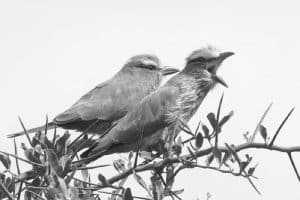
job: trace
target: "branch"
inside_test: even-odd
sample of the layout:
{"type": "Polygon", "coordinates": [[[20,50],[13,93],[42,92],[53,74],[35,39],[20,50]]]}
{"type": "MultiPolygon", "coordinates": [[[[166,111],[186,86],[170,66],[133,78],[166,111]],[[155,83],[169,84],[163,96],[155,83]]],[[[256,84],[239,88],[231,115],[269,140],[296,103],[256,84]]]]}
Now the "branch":
{"type": "MultiPolygon", "coordinates": [[[[237,152],[248,149],[261,149],[274,151],[281,152],[285,153],[300,152],[300,146],[289,147],[285,147],[274,145],[271,147],[267,145],[264,143],[246,143],[234,147],[234,150],[237,152]]],[[[147,164],[138,166],[134,169],[137,172],[149,171],[154,170],[160,170],[162,169],[169,164],[180,163],[182,159],[187,160],[191,158],[191,154],[188,154],[181,156],[178,158],[164,158],[166,159],[160,161],[147,164]]],[[[133,174],[133,168],[131,168],[119,174],[108,179],[108,183],[112,184],[116,182],[133,174]]],[[[208,155],[213,151],[214,147],[213,147],[202,150],[197,151],[193,154],[197,157],[202,157],[206,155],[208,155]]],[[[221,152],[225,152],[229,150],[228,149],[227,147],[218,147],[218,148],[221,152]]]]}

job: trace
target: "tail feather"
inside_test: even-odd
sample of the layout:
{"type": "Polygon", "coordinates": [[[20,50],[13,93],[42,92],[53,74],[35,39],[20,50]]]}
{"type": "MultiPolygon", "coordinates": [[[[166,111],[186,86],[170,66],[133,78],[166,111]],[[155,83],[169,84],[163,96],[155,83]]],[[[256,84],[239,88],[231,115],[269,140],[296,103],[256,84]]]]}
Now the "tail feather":
{"type": "MultiPolygon", "coordinates": [[[[42,126],[41,126],[34,128],[26,130],[26,131],[28,134],[35,133],[39,131],[44,131],[45,129],[45,125],[44,125],[42,126]]],[[[26,133],[23,131],[19,132],[10,134],[7,135],[8,138],[12,138],[24,135],[26,133]]],[[[55,123],[54,122],[50,122],[49,124],[48,122],[47,129],[48,130],[50,130],[54,128],[55,127],[55,123]]]]}
{"type": "Polygon", "coordinates": [[[87,164],[101,157],[107,153],[107,150],[111,148],[113,144],[113,141],[109,139],[103,140],[99,139],[101,140],[99,141],[90,148],[82,153],[80,156],[82,158],[79,162],[87,164]]]}

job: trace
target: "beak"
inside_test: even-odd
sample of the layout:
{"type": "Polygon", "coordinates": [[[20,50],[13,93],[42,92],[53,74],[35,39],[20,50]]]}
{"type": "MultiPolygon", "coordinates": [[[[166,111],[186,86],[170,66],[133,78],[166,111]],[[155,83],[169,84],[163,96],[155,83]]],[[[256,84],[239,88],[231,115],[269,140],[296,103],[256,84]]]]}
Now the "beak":
{"type": "Polygon", "coordinates": [[[232,52],[222,52],[224,53],[220,53],[220,54],[214,61],[215,65],[219,65],[227,58],[235,54],[232,52]]]}
{"type": "Polygon", "coordinates": [[[211,77],[215,82],[219,83],[225,87],[228,88],[228,86],[226,82],[220,77],[216,75],[212,75],[211,77]]]}
{"type": "Polygon", "coordinates": [[[173,74],[178,72],[181,70],[172,67],[166,66],[165,67],[161,69],[162,75],[164,76],[173,74]]]}
{"type": "Polygon", "coordinates": [[[211,68],[209,70],[211,73],[211,78],[218,83],[219,83],[225,87],[228,88],[228,86],[224,80],[220,77],[216,75],[217,70],[223,61],[227,58],[235,54],[232,52],[224,52],[222,53],[216,58],[212,61],[209,62],[209,67],[207,68],[211,68]]]}

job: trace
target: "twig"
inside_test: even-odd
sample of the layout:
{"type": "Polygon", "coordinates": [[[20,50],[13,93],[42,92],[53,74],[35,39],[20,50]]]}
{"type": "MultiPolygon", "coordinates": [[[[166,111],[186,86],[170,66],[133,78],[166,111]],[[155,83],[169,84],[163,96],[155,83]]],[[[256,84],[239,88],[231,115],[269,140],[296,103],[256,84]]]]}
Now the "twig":
{"type": "Polygon", "coordinates": [[[250,178],[251,177],[247,177],[247,179],[251,185],[260,196],[261,194],[261,193],[258,189],[250,178]]]}
{"type": "Polygon", "coordinates": [[[185,144],[195,139],[197,137],[192,137],[188,139],[187,139],[182,142],[182,144],[185,144]]]}
{"type": "Polygon", "coordinates": [[[14,198],[11,194],[7,189],[3,183],[2,182],[1,180],[0,183],[0,187],[6,195],[8,198],[8,199],[13,200],[14,200],[14,198]]]}
{"type": "Polygon", "coordinates": [[[140,135],[140,139],[137,147],[136,154],[134,162],[134,164],[133,168],[136,168],[137,164],[139,151],[141,146],[144,134],[144,125],[142,131],[140,135]]]}
{"type": "Polygon", "coordinates": [[[0,152],[1,153],[2,153],[13,157],[27,163],[31,165],[39,166],[40,167],[44,167],[44,165],[37,163],[27,160],[24,159],[13,154],[1,151],[0,152]]]}
{"type": "Polygon", "coordinates": [[[105,165],[101,165],[86,167],[79,167],[75,169],[77,170],[86,170],[98,168],[104,167],[111,166],[110,164],[103,164],[105,165]]]}
{"type": "Polygon", "coordinates": [[[28,192],[29,192],[37,197],[42,200],[45,200],[43,197],[30,190],[25,190],[28,192]]]}
{"type": "MultiPolygon", "coordinates": [[[[20,174],[20,170],[19,163],[17,158],[15,158],[17,171],[18,175],[20,174]]],[[[17,148],[15,138],[14,139],[14,152],[17,157],[18,155],[17,148]]]]}
{"type": "Polygon", "coordinates": [[[286,122],[292,113],[294,111],[295,107],[291,109],[291,110],[282,122],[275,133],[275,134],[270,143],[269,146],[273,146],[274,143],[276,138],[283,126],[286,122]]]}
{"type": "Polygon", "coordinates": [[[17,200],[20,200],[22,189],[23,181],[20,182],[20,187],[19,188],[17,200]]]}
{"type": "MultiPolygon", "coordinates": [[[[182,200],[182,198],[181,198],[175,193],[170,189],[172,188],[169,188],[169,195],[172,196],[172,195],[176,197],[178,200],[182,200]]],[[[161,180],[163,184],[165,187],[166,189],[168,187],[165,181],[160,173],[156,171],[156,172],[161,180]]]]}
{"type": "Polygon", "coordinates": [[[20,123],[26,136],[28,140],[30,145],[33,147],[32,142],[27,131],[27,130],[24,125],[20,117],[18,117],[20,123]]]}
{"type": "Polygon", "coordinates": [[[272,106],[273,103],[271,103],[263,114],[258,123],[250,139],[250,142],[253,143],[256,135],[258,133],[260,126],[265,118],[267,114],[272,106]]]}
{"type": "Polygon", "coordinates": [[[292,165],[293,168],[296,174],[298,180],[300,183],[300,176],[294,161],[292,156],[291,152],[288,152],[288,156],[292,165]]]}
{"type": "Polygon", "coordinates": [[[52,141],[52,144],[55,145],[55,143],[57,132],[57,126],[55,123],[54,128],[54,133],[52,141]]]}
{"type": "Polygon", "coordinates": [[[47,135],[48,127],[48,115],[46,115],[46,119],[45,128],[44,133],[45,131],[45,135],[47,135]]]}
{"type": "Polygon", "coordinates": [[[219,128],[219,122],[220,112],[223,100],[224,94],[223,92],[221,98],[222,99],[220,99],[218,108],[216,122],[217,122],[216,125],[215,130],[216,128],[215,133],[216,131],[215,142],[215,148],[219,147],[218,146],[218,142],[219,128]]]}

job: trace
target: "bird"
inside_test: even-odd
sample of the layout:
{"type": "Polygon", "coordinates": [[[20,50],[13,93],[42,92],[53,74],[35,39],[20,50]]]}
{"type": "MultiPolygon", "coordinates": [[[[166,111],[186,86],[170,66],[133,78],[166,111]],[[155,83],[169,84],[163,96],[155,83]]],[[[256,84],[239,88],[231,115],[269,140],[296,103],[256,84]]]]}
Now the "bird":
{"type": "Polygon", "coordinates": [[[209,92],[219,83],[226,87],[229,87],[224,80],[216,74],[223,61],[234,54],[233,52],[225,52],[221,53],[218,49],[212,46],[208,46],[194,51],[186,58],[186,64],[182,71],[178,73],[167,81],[164,85],[159,88],[154,92],[145,97],[134,109],[130,111],[111,129],[104,135],[91,147],[81,154],[81,162],[87,164],[105,155],[116,153],[120,153],[132,151],[136,151],[139,145],[139,150],[152,152],[151,147],[155,146],[162,137],[164,131],[167,127],[169,134],[173,133],[178,134],[180,130],[175,130],[176,123],[178,119],[187,122],[191,119],[198,109],[200,105],[209,92]]]}
{"type": "MultiPolygon", "coordinates": [[[[101,135],[116,121],[122,118],[127,112],[133,108],[146,96],[157,89],[160,85],[164,76],[173,74],[179,71],[178,69],[171,67],[163,66],[160,60],[156,55],[148,54],[139,54],[128,59],[122,68],[113,77],[106,81],[99,84],[83,96],[69,108],[54,118],[52,122],[48,123],[48,130],[53,128],[56,126],[66,129],[75,130],[81,132],[86,131],[86,133],[101,135]]],[[[27,133],[32,133],[45,130],[45,126],[41,126],[27,130],[27,133]]],[[[8,134],[9,138],[20,136],[26,133],[23,131],[18,133],[8,134]]]]}

